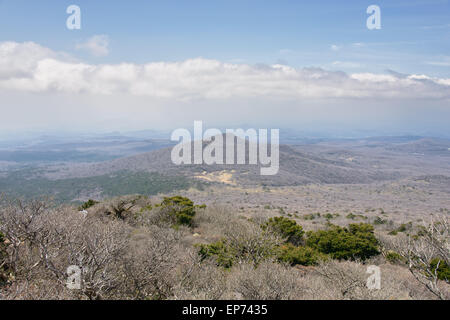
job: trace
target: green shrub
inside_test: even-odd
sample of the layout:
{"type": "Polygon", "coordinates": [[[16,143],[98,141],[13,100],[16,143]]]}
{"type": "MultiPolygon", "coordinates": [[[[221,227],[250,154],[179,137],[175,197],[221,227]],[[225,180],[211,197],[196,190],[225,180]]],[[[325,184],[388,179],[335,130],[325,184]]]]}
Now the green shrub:
{"type": "Polygon", "coordinates": [[[204,244],[196,246],[200,248],[199,253],[203,261],[205,258],[214,258],[217,264],[218,265],[227,268],[231,267],[235,261],[245,261],[251,263],[256,267],[263,261],[267,259],[272,259],[278,256],[279,248],[279,243],[273,237],[263,232],[255,234],[236,234],[227,238],[211,244],[204,245],[204,244]]]}
{"type": "Polygon", "coordinates": [[[280,247],[280,252],[278,257],[279,261],[286,262],[292,265],[300,265],[309,266],[318,264],[320,261],[325,260],[327,256],[310,247],[304,247],[302,246],[298,247],[293,245],[289,243],[280,247]]]}
{"type": "Polygon", "coordinates": [[[413,223],[409,222],[406,224],[401,224],[397,230],[397,232],[404,232],[411,229],[412,228],[412,224],[413,223]]]}
{"type": "Polygon", "coordinates": [[[304,233],[303,228],[299,225],[295,221],[285,217],[275,217],[269,219],[266,223],[262,225],[263,230],[268,230],[276,233],[280,235],[284,238],[286,238],[286,241],[294,245],[299,245],[302,241],[304,233]]]}
{"type": "Polygon", "coordinates": [[[86,210],[91,207],[95,205],[100,202],[94,201],[96,200],[89,199],[89,200],[82,204],[79,208],[80,212],[82,210],[86,210]]]}
{"type": "Polygon", "coordinates": [[[195,216],[195,209],[193,201],[185,197],[179,196],[175,196],[173,197],[165,197],[160,206],[161,210],[165,212],[175,225],[191,225],[193,217],[195,216]]]}
{"type": "Polygon", "coordinates": [[[404,258],[398,253],[394,251],[390,250],[385,254],[385,259],[389,262],[393,264],[394,264],[405,261],[404,260],[404,258]]]}
{"type": "Polygon", "coordinates": [[[233,264],[235,257],[230,247],[226,245],[225,240],[221,240],[211,244],[200,244],[196,246],[200,249],[198,252],[200,256],[202,261],[209,258],[214,258],[218,266],[226,268],[230,268],[233,264]]]}
{"type": "Polygon", "coordinates": [[[432,270],[437,272],[438,279],[446,281],[448,283],[450,280],[450,268],[447,263],[443,260],[438,258],[435,258],[430,261],[430,266],[432,270]]]}
{"type": "Polygon", "coordinates": [[[317,218],[320,218],[321,214],[319,213],[315,213],[317,214],[305,214],[303,217],[304,220],[313,220],[317,218]]]}
{"type": "Polygon", "coordinates": [[[416,238],[419,238],[427,235],[428,233],[428,231],[425,226],[420,225],[416,228],[418,229],[417,231],[416,238]]]}
{"type": "MultiPolygon", "coordinates": [[[[412,223],[410,222],[406,224],[401,224],[398,228],[393,230],[388,233],[390,235],[397,235],[399,231],[400,232],[404,232],[412,229],[412,223]]],[[[419,231],[417,235],[415,236],[419,236],[424,235],[421,233],[422,231],[419,226],[419,231]]]]}
{"type": "Polygon", "coordinates": [[[144,206],[140,209],[140,213],[146,212],[147,211],[151,211],[153,208],[154,207],[150,204],[144,206]]]}
{"type": "Polygon", "coordinates": [[[350,224],[347,229],[335,225],[331,225],[328,230],[321,230],[308,233],[307,245],[325,254],[329,254],[332,258],[337,259],[353,260],[358,259],[364,260],[372,256],[379,254],[378,247],[378,242],[373,233],[373,225],[361,223],[359,224],[350,224]]]}
{"type": "Polygon", "coordinates": [[[350,213],[345,217],[348,219],[354,220],[356,217],[357,216],[352,213],[350,213]]]}
{"type": "Polygon", "coordinates": [[[387,222],[388,221],[377,216],[374,220],[373,223],[373,224],[378,225],[386,224],[387,222]]]}

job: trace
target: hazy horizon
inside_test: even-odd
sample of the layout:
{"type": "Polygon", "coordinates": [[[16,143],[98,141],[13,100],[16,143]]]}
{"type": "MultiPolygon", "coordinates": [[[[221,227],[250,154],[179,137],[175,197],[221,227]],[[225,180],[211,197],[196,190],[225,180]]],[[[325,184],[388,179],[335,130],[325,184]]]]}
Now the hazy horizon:
{"type": "Polygon", "coordinates": [[[366,27],[368,3],[353,1],[338,4],[331,1],[309,4],[287,1],[261,4],[251,1],[218,1],[212,4],[205,0],[189,4],[138,1],[125,5],[120,3],[77,1],[80,11],[80,29],[70,30],[66,25],[70,1],[25,3],[28,10],[22,10],[25,1],[0,1],[0,101],[2,112],[0,120],[0,136],[6,137],[34,132],[74,134],[147,130],[171,131],[181,127],[190,128],[195,120],[201,120],[210,127],[238,127],[289,128],[308,133],[343,136],[362,135],[417,135],[450,137],[450,33],[448,1],[411,2],[407,1],[378,1],[381,11],[381,28],[373,31],[366,27]]]}

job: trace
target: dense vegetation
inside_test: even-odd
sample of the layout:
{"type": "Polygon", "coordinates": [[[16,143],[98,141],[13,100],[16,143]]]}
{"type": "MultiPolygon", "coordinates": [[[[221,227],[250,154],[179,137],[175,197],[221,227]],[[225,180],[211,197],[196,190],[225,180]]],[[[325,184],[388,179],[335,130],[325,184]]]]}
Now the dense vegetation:
{"type": "Polygon", "coordinates": [[[430,266],[432,270],[435,270],[437,275],[438,279],[446,281],[447,283],[450,282],[450,266],[447,264],[445,260],[439,258],[435,258],[430,261],[430,266]]]}
{"type": "MultiPolygon", "coordinates": [[[[282,244],[273,247],[265,254],[292,265],[303,265],[307,266],[314,265],[329,258],[340,260],[352,260],[359,259],[363,261],[375,255],[379,254],[378,247],[379,244],[373,233],[373,226],[364,223],[356,224],[351,224],[346,228],[331,225],[327,230],[321,230],[313,232],[308,232],[305,245],[302,244],[304,232],[302,227],[293,220],[283,217],[268,218],[268,221],[261,225],[262,230],[281,236],[282,244]]],[[[242,253],[249,251],[248,248],[240,248],[240,250],[235,251],[226,238],[214,243],[200,245],[199,253],[203,260],[211,257],[215,258],[217,264],[227,268],[231,267],[235,261],[238,261],[242,253]]]]}
{"type": "Polygon", "coordinates": [[[195,209],[193,201],[185,197],[179,196],[175,196],[173,197],[165,197],[160,205],[161,209],[171,222],[172,225],[186,225],[190,226],[195,215],[195,209]]]}
{"type": "Polygon", "coordinates": [[[373,232],[374,230],[370,224],[361,223],[359,224],[350,224],[347,228],[331,225],[328,230],[321,230],[314,232],[309,232],[308,237],[306,242],[308,246],[330,256],[335,259],[353,259],[351,260],[360,259],[364,260],[373,256],[379,254],[378,247],[378,241],[375,237],[373,232]]]}
{"type": "Polygon", "coordinates": [[[17,198],[31,199],[43,196],[52,196],[56,202],[61,203],[71,202],[89,194],[98,194],[102,197],[111,197],[132,194],[136,194],[153,195],[159,193],[168,193],[177,190],[186,189],[192,186],[198,186],[200,182],[195,182],[183,176],[170,176],[157,173],[137,172],[129,172],[125,171],[119,172],[109,175],[105,175],[82,178],[75,178],[56,180],[50,180],[39,176],[40,172],[33,169],[23,169],[11,173],[3,177],[0,177],[0,189],[2,193],[10,197],[17,198]]]}
{"type": "Polygon", "coordinates": [[[295,246],[291,244],[287,244],[280,247],[281,250],[278,257],[280,261],[288,263],[291,265],[301,265],[308,266],[317,265],[318,263],[327,259],[327,256],[313,248],[305,246],[295,246]]]}
{"type": "Polygon", "coordinates": [[[281,236],[286,239],[286,241],[294,245],[300,245],[303,239],[304,232],[302,227],[293,220],[289,219],[285,217],[276,217],[272,218],[269,218],[266,223],[261,226],[265,230],[269,230],[279,234],[281,236]]]}

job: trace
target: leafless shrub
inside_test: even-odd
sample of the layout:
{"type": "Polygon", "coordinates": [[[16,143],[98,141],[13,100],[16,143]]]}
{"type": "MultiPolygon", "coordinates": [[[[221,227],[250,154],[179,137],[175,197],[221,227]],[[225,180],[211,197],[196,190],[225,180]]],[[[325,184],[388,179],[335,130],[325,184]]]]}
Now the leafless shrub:
{"type": "Polygon", "coordinates": [[[170,228],[171,226],[176,224],[176,217],[167,213],[167,208],[157,207],[151,210],[151,212],[147,212],[146,215],[141,217],[141,222],[143,225],[150,226],[154,225],[157,226],[161,228],[170,228]]]}
{"type": "Polygon", "coordinates": [[[388,299],[400,299],[429,300],[435,299],[435,296],[428,291],[424,286],[417,282],[407,268],[401,265],[393,265],[389,263],[387,264],[380,265],[381,269],[381,290],[388,292],[384,296],[388,299]]]}
{"type": "Polygon", "coordinates": [[[41,201],[33,201],[27,204],[20,202],[3,207],[0,214],[1,231],[9,241],[8,254],[9,264],[13,272],[16,288],[30,288],[38,285],[43,280],[53,281],[53,285],[59,292],[64,290],[67,277],[66,273],[68,266],[75,265],[83,269],[82,288],[78,293],[90,299],[99,299],[110,293],[117,287],[119,277],[116,263],[124,251],[128,233],[126,225],[119,222],[111,220],[107,222],[100,221],[95,217],[86,218],[76,211],[62,208],[51,208],[41,201]]]}
{"type": "Polygon", "coordinates": [[[273,262],[266,261],[259,264],[256,269],[253,264],[244,263],[233,268],[233,272],[230,280],[231,290],[237,294],[236,298],[248,300],[284,300],[295,299],[298,295],[298,282],[299,274],[296,270],[273,262]]]}
{"type": "Polygon", "coordinates": [[[283,239],[269,231],[265,231],[257,224],[250,222],[244,222],[234,225],[228,224],[225,228],[225,237],[227,244],[231,249],[231,251],[235,253],[238,263],[248,262],[256,266],[263,261],[268,259],[272,259],[274,254],[279,246],[283,243],[283,239]]]}
{"type": "Polygon", "coordinates": [[[392,250],[401,254],[404,258],[405,264],[387,264],[382,255],[365,262],[378,265],[382,268],[381,290],[369,290],[366,285],[369,275],[366,271],[367,265],[356,262],[344,262],[328,261],[316,267],[305,267],[299,268],[281,265],[274,262],[278,246],[284,241],[272,233],[262,230],[260,220],[247,218],[225,208],[212,206],[197,211],[192,228],[180,227],[175,230],[158,218],[158,209],[149,209],[150,199],[140,197],[124,197],[91,207],[87,215],[80,214],[77,209],[69,207],[57,207],[46,201],[16,202],[3,202],[0,207],[0,231],[6,240],[0,244],[0,299],[260,299],[434,299],[448,297],[448,284],[436,279],[436,269],[430,269],[429,260],[438,257],[448,263],[448,220],[436,220],[420,230],[418,237],[399,235],[395,237],[381,236],[381,230],[377,235],[381,237],[385,250],[392,250]],[[192,245],[201,239],[211,241],[223,240],[233,254],[233,266],[226,271],[209,260],[202,260],[192,245]],[[81,270],[81,289],[71,291],[66,287],[67,267],[72,265],[78,266],[81,270]]]}
{"type": "Polygon", "coordinates": [[[194,255],[190,255],[187,263],[182,270],[182,276],[179,283],[175,288],[173,295],[173,299],[204,300],[217,300],[225,298],[229,298],[227,288],[227,272],[222,268],[218,268],[215,263],[208,261],[201,262],[198,254],[194,253],[194,255]]]}
{"type": "Polygon", "coordinates": [[[121,258],[125,253],[128,246],[128,240],[129,228],[124,224],[117,221],[104,222],[86,221],[82,226],[81,232],[75,237],[68,239],[67,243],[69,264],[78,266],[83,270],[82,275],[82,293],[90,299],[100,299],[108,297],[115,297],[115,293],[121,284],[122,275],[120,274],[121,264],[120,265],[121,258]]]}
{"type": "Polygon", "coordinates": [[[129,196],[127,197],[122,197],[114,199],[111,200],[105,211],[106,215],[110,215],[116,218],[123,220],[125,220],[131,212],[132,209],[134,208],[141,197],[139,196],[129,196]]]}
{"type": "Polygon", "coordinates": [[[400,235],[392,239],[386,237],[382,239],[385,249],[391,249],[398,253],[405,260],[409,270],[416,280],[422,284],[433,294],[438,298],[443,300],[449,298],[449,286],[444,281],[440,281],[438,275],[439,264],[445,263],[450,266],[450,247],[449,224],[447,216],[442,216],[437,218],[432,218],[428,224],[423,224],[418,230],[418,235],[413,235],[409,234],[405,236],[400,235]],[[437,257],[438,261],[434,267],[430,262],[437,257]]]}
{"type": "Polygon", "coordinates": [[[399,291],[399,285],[392,282],[388,274],[381,272],[381,285],[380,289],[370,289],[367,285],[367,279],[371,275],[367,273],[367,266],[358,262],[348,261],[340,262],[333,260],[323,262],[314,270],[312,284],[309,289],[314,299],[358,300],[401,299],[406,298],[404,293],[399,291]]]}
{"type": "Polygon", "coordinates": [[[339,262],[331,260],[331,261],[322,262],[316,269],[315,272],[320,276],[323,281],[324,285],[332,291],[331,296],[336,299],[363,299],[367,297],[366,281],[367,277],[362,271],[359,264],[351,262],[339,262]]]}
{"type": "Polygon", "coordinates": [[[193,226],[199,230],[204,235],[209,238],[223,238],[225,235],[225,230],[227,226],[231,224],[235,225],[241,222],[243,219],[239,219],[232,209],[220,206],[209,206],[204,209],[198,210],[194,218],[193,222],[193,226]]]}
{"type": "Polygon", "coordinates": [[[7,253],[7,263],[16,278],[21,278],[26,281],[32,279],[39,268],[43,266],[50,271],[59,277],[64,274],[54,266],[52,260],[55,252],[51,252],[51,247],[57,247],[61,245],[62,235],[53,228],[56,222],[54,221],[55,213],[55,209],[50,209],[45,202],[36,200],[26,203],[19,201],[15,203],[7,202],[0,212],[0,230],[5,236],[8,242],[7,253]]]}
{"type": "Polygon", "coordinates": [[[172,294],[173,288],[177,283],[179,272],[179,268],[182,264],[182,260],[186,258],[186,253],[180,246],[180,233],[172,229],[163,229],[152,225],[149,229],[139,230],[139,233],[134,235],[127,248],[127,253],[124,257],[123,262],[123,268],[125,279],[125,287],[126,295],[133,299],[168,299],[172,294]]]}
{"type": "Polygon", "coordinates": [[[433,299],[433,296],[418,284],[407,270],[402,266],[387,264],[380,265],[380,274],[381,284],[380,289],[369,289],[367,285],[367,280],[370,275],[367,271],[368,265],[352,261],[348,261],[340,262],[331,260],[322,263],[311,272],[307,273],[302,279],[300,285],[303,289],[301,299],[338,300],[393,300],[426,299],[433,299]]]}

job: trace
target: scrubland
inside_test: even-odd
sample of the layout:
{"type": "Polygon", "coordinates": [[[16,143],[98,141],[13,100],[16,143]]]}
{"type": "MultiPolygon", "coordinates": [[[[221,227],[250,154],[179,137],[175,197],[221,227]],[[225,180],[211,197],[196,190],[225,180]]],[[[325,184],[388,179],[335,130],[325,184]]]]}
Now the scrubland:
{"type": "Polygon", "coordinates": [[[3,201],[0,212],[0,299],[449,299],[449,255],[448,212],[440,212],[409,223],[389,223],[390,213],[377,213],[381,220],[365,219],[351,213],[330,213],[302,214],[264,208],[246,212],[227,205],[196,203],[182,196],[164,197],[126,196],[98,202],[90,201],[81,207],[53,205],[50,200],[18,201],[3,201]],[[369,265],[380,267],[380,289],[369,289],[367,281],[371,274],[367,273],[369,265]],[[70,266],[80,269],[80,274],[71,274],[70,266]]]}

